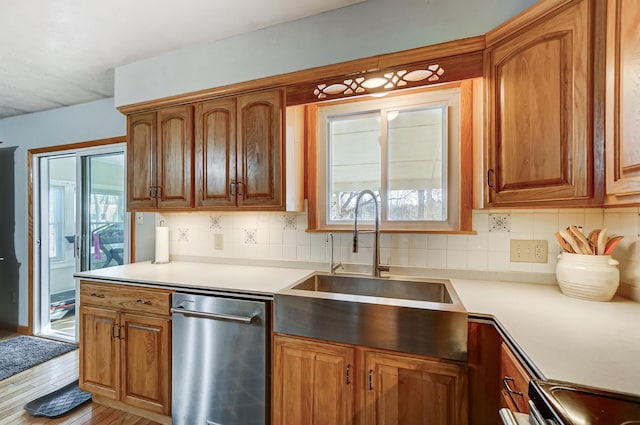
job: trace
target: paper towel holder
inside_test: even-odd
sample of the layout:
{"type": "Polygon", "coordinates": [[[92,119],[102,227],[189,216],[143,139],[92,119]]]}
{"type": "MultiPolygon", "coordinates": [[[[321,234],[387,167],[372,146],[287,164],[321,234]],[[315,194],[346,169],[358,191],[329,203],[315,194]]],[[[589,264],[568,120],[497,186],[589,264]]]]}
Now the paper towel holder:
{"type": "Polygon", "coordinates": [[[166,239],[162,245],[159,245],[158,237],[159,233],[159,229],[165,229],[164,220],[160,220],[160,226],[156,228],[155,254],[155,257],[151,264],[165,264],[170,263],[169,256],[169,252],[168,243],[169,245],[168,228],[165,235],[166,239]],[[159,253],[159,248],[164,248],[166,251],[164,257],[166,257],[166,260],[158,261],[159,253]]]}

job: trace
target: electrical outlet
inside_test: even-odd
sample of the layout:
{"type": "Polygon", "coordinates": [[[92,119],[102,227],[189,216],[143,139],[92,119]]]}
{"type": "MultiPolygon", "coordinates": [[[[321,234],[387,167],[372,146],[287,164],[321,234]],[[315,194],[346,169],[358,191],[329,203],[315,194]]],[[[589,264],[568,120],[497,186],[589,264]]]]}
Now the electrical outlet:
{"type": "Polygon", "coordinates": [[[144,213],[140,212],[136,212],[135,215],[135,220],[137,225],[141,225],[144,224],[144,213]]]}
{"type": "Polygon", "coordinates": [[[510,242],[510,262],[548,263],[548,240],[518,240],[512,239],[510,242]]]}
{"type": "Polygon", "coordinates": [[[216,233],[214,237],[214,249],[217,250],[223,250],[224,248],[224,234],[220,233],[216,233]]]}

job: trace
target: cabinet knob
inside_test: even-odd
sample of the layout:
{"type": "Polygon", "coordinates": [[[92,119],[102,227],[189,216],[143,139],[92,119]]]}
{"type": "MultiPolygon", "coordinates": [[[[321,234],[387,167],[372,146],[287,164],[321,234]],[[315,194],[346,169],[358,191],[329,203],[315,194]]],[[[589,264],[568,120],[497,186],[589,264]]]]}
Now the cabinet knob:
{"type": "Polygon", "coordinates": [[[101,298],[105,298],[105,295],[102,293],[91,293],[90,296],[93,297],[101,298]]]}
{"type": "Polygon", "coordinates": [[[150,305],[152,304],[152,301],[148,300],[137,299],[139,300],[135,301],[139,304],[150,305]]]}

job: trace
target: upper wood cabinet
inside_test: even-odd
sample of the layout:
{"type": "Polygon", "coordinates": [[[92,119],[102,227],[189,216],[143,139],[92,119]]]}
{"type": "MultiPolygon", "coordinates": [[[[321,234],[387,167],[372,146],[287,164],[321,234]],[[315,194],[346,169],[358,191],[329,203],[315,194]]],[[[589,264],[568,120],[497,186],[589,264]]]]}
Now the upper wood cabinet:
{"type": "Polygon", "coordinates": [[[196,207],[232,207],[236,205],[235,196],[236,154],[236,101],[234,97],[200,103],[195,106],[195,159],[196,181],[196,207]]]}
{"type": "Polygon", "coordinates": [[[179,209],[193,206],[193,171],[192,167],[193,145],[193,108],[189,105],[182,105],[153,112],[147,112],[128,116],[127,164],[128,175],[127,182],[128,209],[179,209]]]}
{"type": "Polygon", "coordinates": [[[487,47],[485,54],[487,145],[487,202],[489,206],[550,205],[586,204],[594,195],[593,110],[592,106],[594,49],[592,40],[593,28],[593,2],[589,0],[570,1],[560,8],[553,8],[558,2],[542,2],[539,7],[543,9],[538,16],[533,16],[535,11],[521,18],[520,26],[516,19],[487,34],[487,47]]]}
{"type": "Polygon", "coordinates": [[[155,163],[156,141],[156,112],[134,114],[128,116],[127,143],[127,209],[146,208],[155,206],[155,199],[153,192],[156,180],[155,163]]]}
{"type": "Polygon", "coordinates": [[[640,3],[636,0],[608,0],[607,21],[606,68],[606,191],[608,196],[607,203],[614,204],[640,203],[640,62],[638,58],[640,54],[640,3]]]}
{"type": "Polygon", "coordinates": [[[196,105],[195,149],[196,153],[196,204],[198,208],[269,210],[281,210],[285,208],[284,169],[282,126],[283,119],[282,104],[282,92],[278,90],[269,90],[235,97],[203,102],[196,105]]]}
{"type": "Polygon", "coordinates": [[[277,90],[238,96],[238,167],[237,172],[238,206],[257,207],[284,207],[284,195],[283,176],[284,164],[282,144],[282,125],[283,117],[281,105],[282,101],[282,92],[277,90]]]}

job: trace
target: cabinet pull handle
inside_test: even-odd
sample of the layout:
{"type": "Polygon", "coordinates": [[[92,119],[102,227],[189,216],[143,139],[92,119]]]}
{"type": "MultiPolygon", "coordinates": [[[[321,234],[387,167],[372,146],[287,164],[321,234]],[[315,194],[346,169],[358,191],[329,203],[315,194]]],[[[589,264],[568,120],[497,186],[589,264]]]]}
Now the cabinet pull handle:
{"type": "Polygon", "coordinates": [[[155,186],[156,189],[155,198],[161,198],[161,187],[159,186],[155,186]]]}
{"type": "Polygon", "coordinates": [[[118,335],[116,335],[116,331],[115,330],[118,325],[115,323],[113,323],[112,326],[112,339],[114,339],[118,338],[118,335]]]}
{"type": "Polygon", "coordinates": [[[154,186],[150,186],[149,189],[149,194],[150,198],[155,198],[155,190],[154,186]]]}
{"type": "Polygon", "coordinates": [[[509,384],[509,382],[511,382],[515,384],[515,381],[513,377],[505,376],[503,379],[503,384],[507,391],[511,396],[516,395],[524,398],[524,394],[522,392],[518,391],[514,391],[509,384]]]}
{"type": "Polygon", "coordinates": [[[123,340],[126,338],[123,335],[123,330],[124,326],[120,325],[118,325],[118,338],[119,340],[123,340]]]}
{"type": "Polygon", "coordinates": [[[236,183],[232,180],[229,185],[229,188],[230,196],[234,196],[236,195],[235,191],[236,185],[236,183]]]}
{"type": "Polygon", "coordinates": [[[93,292],[95,293],[91,293],[90,296],[93,297],[101,298],[105,298],[105,295],[102,293],[97,293],[93,292]]]}
{"type": "Polygon", "coordinates": [[[150,305],[152,305],[152,301],[150,300],[145,300],[147,301],[140,299],[139,298],[136,302],[139,304],[150,305]]]}
{"type": "Polygon", "coordinates": [[[369,386],[369,390],[372,391],[373,389],[373,372],[374,372],[371,368],[368,375],[369,386]]]}
{"type": "Polygon", "coordinates": [[[236,183],[237,187],[237,195],[239,196],[243,196],[243,184],[242,182],[238,182],[236,183]]]}
{"type": "Polygon", "coordinates": [[[494,189],[494,185],[492,182],[491,176],[494,175],[495,175],[495,171],[491,168],[492,169],[488,169],[487,174],[487,184],[489,188],[494,189]]]}
{"type": "Polygon", "coordinates": [[[351,366],[349,363],[346,368],[346,384],[349,385],[350,385],[351,382],[350,377],[350,370],[351,366]]]}

